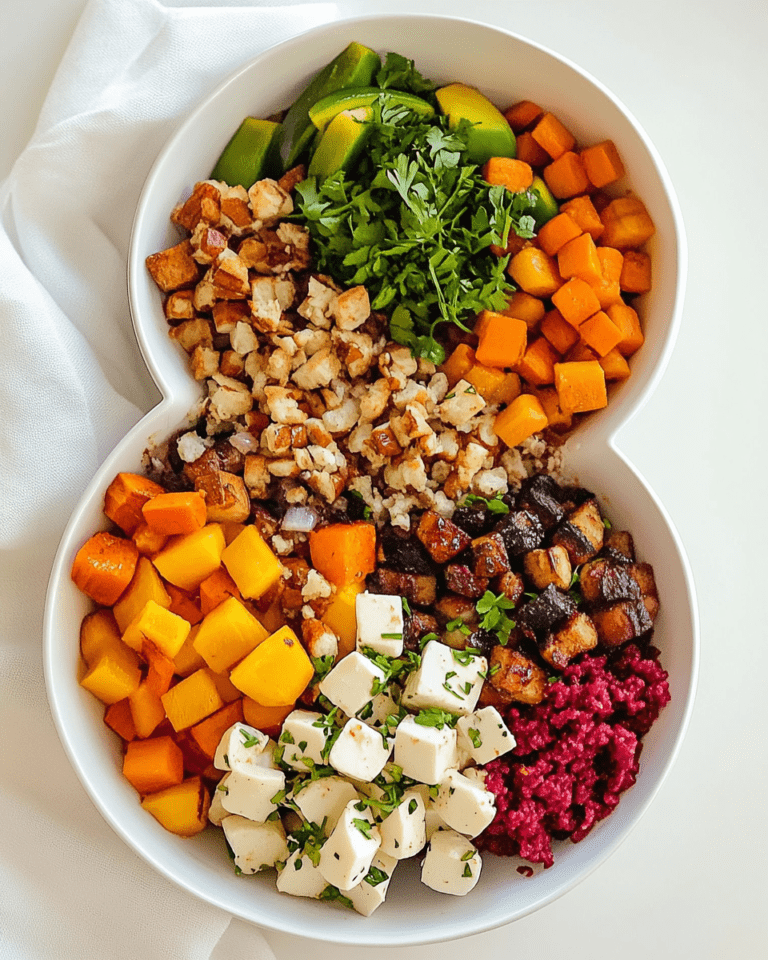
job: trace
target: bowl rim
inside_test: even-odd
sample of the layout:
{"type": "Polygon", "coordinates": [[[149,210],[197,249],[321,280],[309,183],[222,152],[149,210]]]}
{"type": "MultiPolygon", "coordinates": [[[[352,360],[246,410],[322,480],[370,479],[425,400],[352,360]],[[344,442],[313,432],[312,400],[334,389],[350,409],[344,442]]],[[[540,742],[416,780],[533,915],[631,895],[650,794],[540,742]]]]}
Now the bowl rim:
{"type": "MultiPolygon", "coordinates": [[[[692,656],[687,688],[678,692],[686,701],[674,739],[654,783],[633,818],[579,873],[546,895],[507,918],[478,923],[465,922],[462,930],[451,929],[449,936],[457,940],[508,924],[551,903],[580,883],[620,846],[645,813],[678,757],[693,711],[699,666],[699,627],[695,588],[691,567],[679,536],[668,513],[635,466],[619,450],[616,440],[622,428],[636,415],[654,391],[668,363],[681,322],[687,265],[685,232],[679,204],[663,161],[641,125],[616,95],[582,67],[545,46],[522,35],[481,20],[430,13],[352,15],[311,28],[266,49],[237,68],[211,90],[172,132],[150,169],[141,192],[132,224],[126,277],[132,320],[142,357],[163,398],[147,413],[114,448],[85,490],[64,531],[50,575],[44,615],[44,672],[51,711],[64,750],[98,811],[127,845],[164,876],[199,899],[262,927],[299,936],[308,936],[297,924],[291,928],[266,916],[254,918],[235,911],[221,898],[190,881],[154,855],[154,850],[138,842],[107,806],[91,782],[91,776],[81,764],[76,745],[71,740],[59,700],[55,676],[56,636],[54,594],[59,584],[68,578],[73,536],[114,462],[132,439],[149,437],[151,427],[165,422],[174,408],[174,396],[163,369],[158,366],[147,342],[137,307],[136,286],[143,259],[139,260],[136,239],[148,214],[144,201],[162,163],[184,133],[194,126],[210,105],[244,74],[254,69],[261,60],[306,44],[308,38],[331,33],[340,27],[399,21],[436,21],[479,27],[511,38],[563,63],[598,89],[629,121],[653,160],[675,224],[677,245],[677,272],[674,301],[660,354],[642,389],[621,420],[607,429],[601,440],[615,452],[642,484],[666,523],[681,562],[692,626],[692,656]]],[[[436,931],[434,936],[402,934],[383,941],[363,936],[359,927],[339,923],[339,932],[331,937],[314,930],[312,935],[327,942],[365,946],[401,946],[434,943],[447,939],[436,931]]]]}

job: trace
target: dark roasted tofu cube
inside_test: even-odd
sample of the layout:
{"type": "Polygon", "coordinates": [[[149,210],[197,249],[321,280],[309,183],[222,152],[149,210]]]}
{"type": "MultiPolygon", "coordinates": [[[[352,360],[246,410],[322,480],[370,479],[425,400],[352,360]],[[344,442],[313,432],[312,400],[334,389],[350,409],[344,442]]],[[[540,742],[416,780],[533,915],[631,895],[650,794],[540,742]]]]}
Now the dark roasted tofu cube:
{"type": "Polygon", "coordinates": [[[460,553],[470,545],[471,537],[450,520],[444,518],[435,512],[428,509],[422,516],[416,532],[418,538],[426,548],[434,561],[440,564],[444,564],[460,553]]]}
{"type": "Polygon", "coordinates": [[[449,564],[444,569],[446,588],[452,592],[468,598],[480,598],[488,588],[489,582],[488,578],[477,576],[468,566],[461,564],[449,564]]]}
{"type": "Polygon", "coordinates": [[[653,621],[644,602],[640,600],[624,600],[602,609],[592,611],[591,616],[596,628],[599,640],[605,647],[616,647],[633,640],[640,638],[652,628],[653,621]]]}
{"type": "Polygon", "coordinates": [[[584,502],[569,513],[566,519],[555,528],[552,537],[553,544],[563,546],[568,552],[572,565],[576,566],[586,562],[596,555],[602,547],[605,529],[599,507],[595,498],[584,502]]]}
{"type": "Polygon", "coordinates": [[[379,594],[398,595],[405,598],[409,603],[420,606],[430,606],[435,602],[437,590],[437,581],[435,576],[400,572],[381,567],[376,572],[368,576],[366,583],[369,592],[379,594]]]}
{"type": "Polygon", "coordinates": [[[576,605],[571,597],[565,592],[557,589],[554,585],[550,585],[544,591],[521,607],[515,614],[516,623],[526,636],[538,638],[555,629],[576,611],[576,605]]]}
{"type": "Polygon", "coordinates": [[[456,508],[452,517],[453,522],[472,537],[477,537],[489,532],[498,517],[482,506],[463,505],[456,508]]]}
{"type": "Polygon", "coordinates": [[[525,554],[523,559],[525,573],[533,586],[538,590],[543,590],[551,584],[563,590],[569,590],[572,574],[572,568],[568,554],[563,546],[553,546],[531,551],[525,554]]]}
{"type": "Polygon", "coordinates": [[[542,657],[554,667],[563,670],[574,657],[597,646],[598,636],[594,623],[586,613],[576,612],[568,620],[565,624],[558,629],[547,633],[539,645],[542,657]]]}
{"type": "Polygon", "coordinates": [[[511,512],[498,523],[494,530],[501,535],[507,550],[509,557],[514,557],[540,546],[544,538],[544,528],[537,517],[525,510],[516,510],[511,512]]]}
{"type": "Polygon", "coordinates": [[[437,620],[432,615],[422,611],[414,610],[410,616],[406,617],[404,627],[404,649],[417,652],[420,648],[420,642],[423,637],[428,634],[433,633],[437,634],[439,630],[439,626],[437,620]]]}
{"type": "Polygon", "coordinates": [[[500,533],[491,533],[472,540],[471,544],[473,559],[473,570],[478,577],[491,578],[507,572],[510,568],[509,559],[504,541],[500,533]]]}
{"type": "Polygon", "coordinates": [[[437,572],[434,563],[423,545],[411,535],[401,534],[391,527],[385,527],[377,538],[377,555],[378,563],[390,568],[404,572],[420,574],[437,572]]]}
{"type": "Polygon", "coordinates": [[[631,562],[635,560],[635,551],[633,537],[628,531],[624,531],[610,530],[605,537],[603,549],[603,555],[618,562],[631,562]]]}
{"type": "Polygon", "coordinates": [[[548,474],[537,474],[523,482],[518,499],[519,506],[538,518],[546,531],[562,520],[565,514],[565,509],[561,501],[561,489],[554,479],[548,474]]]}
{"type": "Polygon", "coordinates": [[[496,594],[502,593],[506,598],[516,604],[523,595],[525,587],[522,576],[514,571],[510,571],[496,578],[493,583],[493,589],[496,594]]]}
{"type": "Polygon", "coordinates": [[[501,694],[502,698],[529,704],[539,703],[544,697],[547,687],[547,676],[544,670],[532,660],[516,650],[498,644],[492,651],[489,669],[490,684],[501,694]]]}

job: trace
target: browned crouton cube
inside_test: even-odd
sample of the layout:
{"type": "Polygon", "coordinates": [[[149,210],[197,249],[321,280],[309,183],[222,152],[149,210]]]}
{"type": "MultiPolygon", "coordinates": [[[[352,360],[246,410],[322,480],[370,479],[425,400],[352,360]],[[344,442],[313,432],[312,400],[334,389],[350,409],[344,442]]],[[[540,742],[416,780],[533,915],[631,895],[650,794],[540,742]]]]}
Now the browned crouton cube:
{"type": "Polygon", "coordinates": [[[186,201],[175,208],[171,215],[171,220],[191,233],[201,220],[211,224],[217,224],[220,218],[221,202],[221,195],[219,189],[211,183],[199,182],[195,186],[191,195],[186,201]]]}
{"type": "Polygon", "coordinates": [[[436,601],[437,583],[436,577],[430,575],[407,573],[379,567],[376,572],[368,577],[366,582],[368,591],[372,593],[394,595],[399,595],[405,598],[409,603],[421,606],[431,606],[436,601]]]}
{"type": "Polygon", "coordinates": [[[165,301],[164,306],[164,311],[166,318],[170,324],[174,325],[183,320],[189,320],[194,318],[193,290],[184,290],[171,293],[165,301]]]}
{"type": "Polygon", "coordinates": [[[539,646],[542,656],[553,666],[559,669],[564,669],[575,656],[597,646],[598,636],[594,623],[585,613],[575,612],[564,625],[555,631],[546,634],[539,646]]]}
{"type": "Polygon", "coordinates": [[[192,320],[184,321],[169,329],[169,337],[179,343],[186,352],[191,354],[197,346],[212,347],[213,333],[210,322],[206,318],[198,317],[192,320]]]}
{"type": "Polygon", "coordinates": [[[209,522],[243,522],[249,517],[251,505],[247,489],[243,478],[225,471],[217,471],[200,475],[195,482],[195,489],[204,493],[206,505],[206,517],[209,522]]]}
{"type": "Polygon", "coordinates": [[[624,600],[616,603],[604,609],[592,611],[591,615],[597,631],[600,642],[607,647],[616,647],[640,637],[652,628],[653,620],[643,600],[624,600]]]}
{"type": "Polygon", "coordinates": [[[190,369],[196,381],[204,380],[211,377],[219,371],[219,362],[220,356],[218,351],[206,346],[198,345],[192,352],[190,359],[190,369]]]}
{"type": "Polygon", "coordinates": [[[446,586],[449,590],[464,597],[475,598],[481,597],[488,588],[489,582],[488,578],[478,576],[467,566],[463,564],[448,564],[444,570],[446,586]]]}
{"type": "Polygon", "coordinates": [[[154,281],[163,292],[170,292],[185,288],[193,287],[197,282],[201,273],[200,268],[192,256],[193,249],[189,240],[185,240],[176,245],[146,257],[146,265],[154,281]]]}
{"type": "Polygon", "coordinates": [[[495,593],[502,593],[509,600],[515,603],[522,597],[525,589],[523,578],[517,572],[509,571],[494,580],[493,587],[495,593]]]}
{"type": "Polygon", "coordinates": [[[279,187],[287,193],[291,193],[297,184],[306,180],[306,166],[302,163],[287,170],[277,182],[279,187]]]}

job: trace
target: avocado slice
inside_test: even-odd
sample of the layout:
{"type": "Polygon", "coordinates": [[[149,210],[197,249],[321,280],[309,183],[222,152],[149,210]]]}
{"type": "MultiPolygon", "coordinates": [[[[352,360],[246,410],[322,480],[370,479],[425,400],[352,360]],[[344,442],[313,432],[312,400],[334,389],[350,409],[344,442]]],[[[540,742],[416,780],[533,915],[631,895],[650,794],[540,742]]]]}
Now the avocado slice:
{"type": "Polygon", "coordinates": [[[310,108],[309,117],[316,128],[322,132],[330,121],[339,113],[343,111],[372,105],[380,96],[388,105],[405,107],[424,117],[434,116],[434,108],[425,100],[411,93],[400,91],[386,90],[376,87],[349,87],[335,92],[321,99],[310,108]]]}
{"type": "Polygon", "coordinates": [[[367,141],[371,131],[371,125],[366,122],[372,117],[373,112],[371,107],[361,107],[354,110],[343,111],[335,116],[328,124],[323,133],[318,135],[318,141],[308,167],[308,175],[317,177],[322,180],[339,170],[347,170],[359,157],[367,141]]]}
{"type": "Polygon", "coordinates": [[[317,73],[288,111],[282,123],[278,143],[279,156],[284,170],[294,166],[304,151],[309,147],[316,129],[309,117],[309,109],[319,100],[339,90],[351,87],[369,86],[381,65],[380,57],[373,50],[353,41],[333,60],[317,73]]]}
{"type": "Polygon", "coordinates": [[[463,118],[472,124],[468,142],[468,158],[472,163],[483,164],[493,156],[516,157],[516,141],[514,133],[501,112],[477,89],[461,83],[454,83],[436,90],[436,97],[441,110],[448,118],[450,128],[455,129],[463,118]]]}
{"type": "Polygon", "coordinates": [[[559,206],[544,180],[538,176],[534,176],[532,183],[527,192],[535,197],[535,202],[528,211],[534,219],[537,232],[542,225],[559,213],[559,206]]]}
{"type": "Polygon", "coordinates": [[[218,160],[211,174],[212,179],[226,182],[229,186],[241,185],[247,189],[258,180],[268,176],[279,175],[280,165],[276,149],[277,139],[280,124],[271,121],[247,117],[230,140],[218,160]]]}

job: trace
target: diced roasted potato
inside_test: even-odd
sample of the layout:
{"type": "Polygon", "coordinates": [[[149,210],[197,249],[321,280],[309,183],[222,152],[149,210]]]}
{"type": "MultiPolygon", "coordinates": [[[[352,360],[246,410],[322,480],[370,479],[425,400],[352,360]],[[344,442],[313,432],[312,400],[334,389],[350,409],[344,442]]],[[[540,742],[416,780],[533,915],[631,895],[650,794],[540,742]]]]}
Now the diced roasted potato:
{"type": "Polygon", "coordinates": [[[552,540],[553,544],[563,546],[568,552],[572,565],[578,565],[584,563],[596,555],[602,547],[605,529],[597,501],[593,498],[584,502],[569,513],[566,519],[560,523],[553,533],[552,540]]]}
{"type": "Polygon", "coordinates": [[[576,611],[576,605],[570,595],[551,584],[535,598],[529,601],[516,612],[515,619],[518,626],[526,636],[540,638],[546,633],[553,630],[576,611]]]}
{"type": "Polygon", "coordinates": [[[616,647],[633,640],[637,639],[650,630],[653,624],[652,618],[643,600],[624,600],[616,603],[604,609],[592,611],[591,615],[597,631],[600,642],[604,645],[610,647],[616,647]]]}
{"type": "Polygon", "coordinates": [[[487,577],[477,575],[467,566],[463,564],[448,564],[445,569],[445,577],[446,587],[451,591],[465,597],[478,598],[482,596],[488,588],[489,581],[487,577]]]}
{"type": "Polygon", "coordinates": [[[627,531],[610,530],[604,540],[603,554],[607,557],[615,560],[619,562],[635,561],[635,554],[634,541],[632,535],[627,531]]]}
{"type": "Polygon", "coordinates": [[[586,613],[576,612],[569,619],[565,625],[554,631],[547,633],[539,647],[542,656],[553,666],[559,669],[564,669],[575,656],[597,646],[598,636],[594,623],[586,613]]]}
{"type": "Polygon", "coordinates": [[[493,589],[495,593],[502,593],[506,598],[516,604],[523,595],[525,588],[524,582],[522,576],[514,571],[510,571],[496,578],[493,583],[493,589]]]}
{"type": "Polygon", "coordinates": [[[379,566],[376,572],[367,578],[367,589],[373,593],[403,596],[409,603],[421,606],[431,606],[436,599],[437,583],[435,576],[400,572],[379,566]]]}
{"type": "Polygon", "coordinates": [[[543,590],[551,584],[563,590],[567,590],[571,584],[572,568],[568,554],[564,547],[556,545],[548,548],[544,548],[531,551],[524,555],[524,571],[534,587],[539,590],[543,590]]]}
{"type": "Polygon", "coordinates": [[[203,492],[205,496],[207,521],[212,522],[243,522],[249,517],[251,509],[250,498],[242,477],[221,470],[202,474],[195,480],[195,489],[203,492]]]}
{"type": "Polygon", "coordinates": [[[480,577],[489,579],[507,572],[510,568],[509,559],[503,537],[498,533],[492,533],[474,539],[471,543],[474,564],[473,569],[475,574],[480,577]]]}
{"type": "Polygon", "coordinates": [[[189,240],[184,240],[178,244],[152,255],[146,257],[146,265],[154,281],[163,292],[170,292],[194,286],[197,282],[201,272],[200,268],[192,256],[193,249],[189,240]]]}
{"type": "Polygon", "coordinates": [[[544,670],[530,659],[518,651],[499,645],[492,650],[489,672],[491,685],[505,698],[519,702],[532,704],[540,702],[544,697],[547,686],[547,676],[544,670]]]}
{"type": "Polygon", "coordinates": [[[460,553],[470,545],[471,539],[468,534],[451,521],[428,509],[422,516],[416,532],[418,538],[424,545],[434,560],[440,564],[444,564],[460,553]]]}

